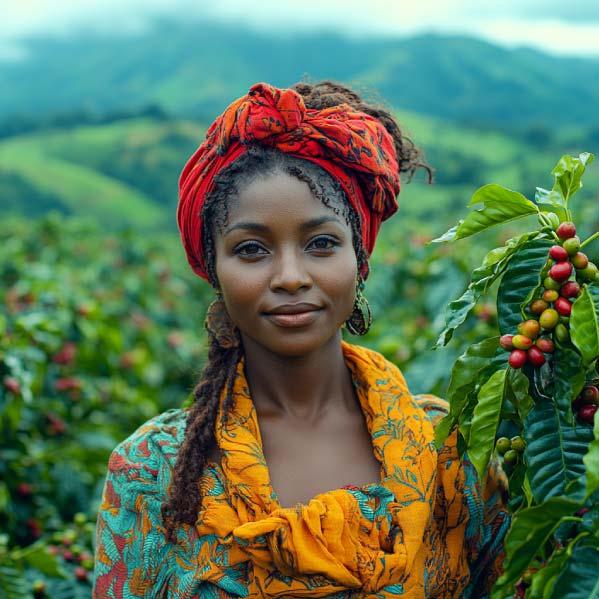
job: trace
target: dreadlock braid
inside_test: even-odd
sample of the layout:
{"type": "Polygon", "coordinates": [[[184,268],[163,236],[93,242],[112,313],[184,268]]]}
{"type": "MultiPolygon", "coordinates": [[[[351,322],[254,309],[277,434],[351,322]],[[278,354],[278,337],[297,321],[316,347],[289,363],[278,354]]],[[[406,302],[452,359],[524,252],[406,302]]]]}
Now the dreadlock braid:
{"type": "MultiPolygon", "coordinates": [[[[176,542],[176,528],[178,523],[195,524],[202,501],[201,479],[210,452],[215,446],[215,425],[221,399],[223,418],[226,419],[231,402],[237,366],[243,352],[241,341],[237,347],[225,349],[211,336],[207,363],[194,392],[195,401],[188,413],[184,440],[179,450],[167,501],[162,504],[162,514],[169,542],[176,542]]],[[[362,243],[360,217],[348,200],[339,182],[318,165],[260,145],[251,145],[240,157],[225,168],[215,177],[213,187],[202,208],[204,252],[208,277],[212,285],[218,289],[216,273],[215,234],[224,230],[228,220],[229,209],[242,188],[258,178],[279,172],[286,173],[306,183],[313,195],[346,221],[352,230],[352,240],[357,259],[358,272],[364,272],[368,259],[362,243]]],[[[400,172],[407,173],[410,178],[418,168],[423,168],[431,180],[432,170],[423,159],[420,151],[403,134],[389,111],[365,103],[356,92],[342,85],[326,81],[317,84],[299,83],[291,88],[303,96],[307,108],[321,109],[345,103],[380,120],[394,139],[400,172]]]]}
{"type": "Polygon", "coordinates": [[[241,356],[241,345],[227,349],[221,347],[215,338],[210,336],[208,359],[194,392],[195,401],[188,413],[184,440],[179,450],[169,493],[169,499],[163,503],[161,510],[169,542],[176,542],[176,524],[181,522],[193,525],[197,519],[201,498],[199,482],[206,465],[209,453],[215,443],[214,433],[217,413],[222,390],[226,390],[223,407],[225,412],[230,405],[237,364],[241,356]]]}

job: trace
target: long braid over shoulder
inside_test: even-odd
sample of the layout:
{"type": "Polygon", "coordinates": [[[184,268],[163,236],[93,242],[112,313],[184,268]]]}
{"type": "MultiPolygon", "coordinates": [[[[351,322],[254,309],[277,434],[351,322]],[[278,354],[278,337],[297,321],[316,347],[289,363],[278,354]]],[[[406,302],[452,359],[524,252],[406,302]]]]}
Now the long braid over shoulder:
{"type": "MultiPolygon", "coordinates": [[[[177,525],[183,523],[194,525],[202,504],[201,477],[208,460],[216,445],[215,428],[220,401],[223,396],[223,415],[225,419],[231,402],[233,385],[238,363],[242,356],[242,345],[229,349],[221,348],[211,335],[208,359],[194,392],[194,403],[188,412],[185,436],[179,451],[167,499],[162,506],[162,515],[169,542],[176,542],[177,525]]],[[[215,235],[226,227],[230,207],[242,188],[256,179],[277,172],[286,173],[306,183],[315,197],[347,221],[352,231],[359,272],[369,259],[362,246],[360,218],[347,199],[340,184],[317,164],[256,144],[219,173],[214,180],[214,186],[203,206],[202,213],[204,249],[207,273],[212,285],[218,289],[215,265],[215,235]]],[[[325,81],[317,84],[299,83],[292,87],[302,96],[308,108],[320,109],[344,103],[379,119],[392,136],[397,150],[399,171],[411,177],[417,169],[424,168],[430,181],[433,172],[423,159],[420,151],[402,132],[389,111],[365,103],[356,92],[340,84],[325,81]]]]}

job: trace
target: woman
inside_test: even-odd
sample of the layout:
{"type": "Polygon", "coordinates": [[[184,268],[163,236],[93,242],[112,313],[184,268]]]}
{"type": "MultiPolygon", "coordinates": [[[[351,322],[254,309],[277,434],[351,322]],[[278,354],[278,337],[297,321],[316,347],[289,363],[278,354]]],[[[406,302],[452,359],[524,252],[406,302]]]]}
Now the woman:
{"type": "Polygon", "coordinates": [[[259,83],[218,117],[181,175],[178,222],[190,267],[214,287],[217,295],[205,319],[210,338],[209,359],[195,392],[195,403],[188,411],[172,410],[147,422],[112,453],[98,524],[95,597],[336,597],[426,598],[484,597],[497,574],[508,519],[501,499],[506,487],[500,474],[491,470],[482,489],[471,463],[459,460],[453,435],[438,452],[434,446],[433,424],[445,413],[445,403],[429,396],[412,398],[399,371],[379,354],[341,341],[341,326],[358,335],[367,332],[371,315],[362,291],[380,222],[396,212],[400,173],[426,167],[387,111],[371,107],[346,87],[326,82],[317,85],[299,84],[286,91],[259,83]]]}

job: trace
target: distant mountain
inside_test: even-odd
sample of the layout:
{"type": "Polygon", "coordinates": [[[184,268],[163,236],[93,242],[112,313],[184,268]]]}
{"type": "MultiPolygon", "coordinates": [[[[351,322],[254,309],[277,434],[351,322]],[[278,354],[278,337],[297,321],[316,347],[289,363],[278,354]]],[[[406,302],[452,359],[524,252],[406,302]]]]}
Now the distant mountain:
{"type": "Polygon", "coordinates": [[[214,117],[231,99],[245,92],[250,84],[262,80],[286,87],[306,75],[311,79],[329,78],[375,88],[383,99],[395,107],[478,126],[523,129],[534,127],[557,128],[569,125],[599,127],[599,61],[554,57],[530,50],[507,50],[476,39],[430,35],[398,39],[352,39],[333,34],[291,35],[258,34],[242,28],[201,21],[182,23],[162,20],[144,33],[126,36],[122,34],[112,36],[88,33],[68,38],[34,38],[28,42],[29,57],[17,63],[0,63],[0,121],[15,116],[65,112],[82,109],[100,112],[135,109],[153,105],[179,116],[206,119],[214,117]]]}

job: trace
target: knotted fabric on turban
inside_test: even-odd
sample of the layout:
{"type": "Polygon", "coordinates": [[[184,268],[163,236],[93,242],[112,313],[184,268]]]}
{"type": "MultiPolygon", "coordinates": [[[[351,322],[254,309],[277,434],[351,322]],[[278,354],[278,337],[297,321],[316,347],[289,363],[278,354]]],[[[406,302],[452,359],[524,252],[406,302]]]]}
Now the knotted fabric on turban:
{"type": "Polygon", "coordinates": [[[233,102],[209,128],[205,140],[188,161],[181,174],[179,186],[178,224],[188,261],[196,274],[208,280],[204,258],[201,215],[205,199],[212,189],[215,177],[220,171],[242,155],[251,144],[261,144],[318,164],[339,181],[350,202],[360,216],[362,227],[362,244],[370,256],[382,220],[389,218],[397,209],[396,197],[400,188],[397,159],[392,138],[378,119],[343,104],[321,110],[307,109],[301,96],[291,89],[279,89],[264,83],[253,85],[248,94],[233,102]]]}

